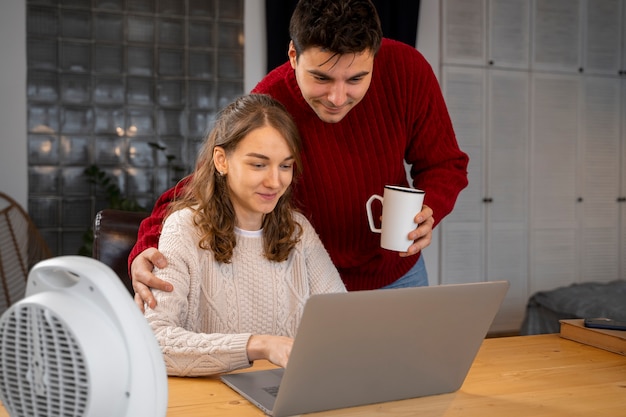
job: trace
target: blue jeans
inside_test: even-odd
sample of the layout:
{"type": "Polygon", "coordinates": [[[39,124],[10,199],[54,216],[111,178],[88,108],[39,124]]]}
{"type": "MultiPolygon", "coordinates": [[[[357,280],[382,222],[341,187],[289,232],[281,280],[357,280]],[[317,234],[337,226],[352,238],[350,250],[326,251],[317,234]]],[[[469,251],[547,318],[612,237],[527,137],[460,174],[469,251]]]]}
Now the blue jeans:
{"type": "Polygon", "coordinates": [[[394,282],[382,288],[384,289],[399,288],[413,287],[424,286],[428,286],[428,277],[423,256],[420,256],[418,260],[414,266],[403,276],[394,282]]]}

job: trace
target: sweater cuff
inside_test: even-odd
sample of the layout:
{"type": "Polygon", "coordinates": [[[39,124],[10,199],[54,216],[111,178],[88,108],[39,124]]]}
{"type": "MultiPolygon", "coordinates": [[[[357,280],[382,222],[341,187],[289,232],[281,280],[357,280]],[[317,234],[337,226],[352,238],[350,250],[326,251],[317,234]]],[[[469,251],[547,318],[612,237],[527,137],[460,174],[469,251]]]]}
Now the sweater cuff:
{"type": "Polygon", "coordinates": [[[232,370],[246,368],[251,366],[251,362],[248,357],[247,352],[247,348],[248,342],[252,334],[246,334],[240,334],[234,335],[233,339],[230,342],[232,349],[231,366],[232,370]]]}

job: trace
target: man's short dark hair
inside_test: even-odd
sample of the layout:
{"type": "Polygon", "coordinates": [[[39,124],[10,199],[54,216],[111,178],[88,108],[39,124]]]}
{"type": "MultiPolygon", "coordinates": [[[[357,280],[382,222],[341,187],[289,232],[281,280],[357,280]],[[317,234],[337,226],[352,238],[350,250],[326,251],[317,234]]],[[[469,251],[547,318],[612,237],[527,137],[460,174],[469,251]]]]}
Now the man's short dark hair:
{"type": "Polygon", "coordinates": [[[370,0],[300,0],[295,9],[290,22],[290,35],[298,55],[310,47],[320,47],[329,52],[340,55],[351,53],[359,53],[369,50],[376,55],[382,41],[382,32],[380,20],[376,9],[370,0]]]}

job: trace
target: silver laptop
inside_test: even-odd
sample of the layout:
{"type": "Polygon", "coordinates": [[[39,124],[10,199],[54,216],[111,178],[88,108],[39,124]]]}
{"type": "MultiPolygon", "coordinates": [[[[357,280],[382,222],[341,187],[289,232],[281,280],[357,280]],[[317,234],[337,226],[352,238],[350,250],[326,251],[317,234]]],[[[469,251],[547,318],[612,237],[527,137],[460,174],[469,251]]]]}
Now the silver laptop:
{"type": "Polygon", "coordinates": [[[263,370],[222,375],[221,380],[269,415],[279,417],[452,392],[460,388],[509,287],[506,281],[424,287],[365,291],[336,294],[314,295],[307,301],[287,367],[283,369],[263,370]]]}

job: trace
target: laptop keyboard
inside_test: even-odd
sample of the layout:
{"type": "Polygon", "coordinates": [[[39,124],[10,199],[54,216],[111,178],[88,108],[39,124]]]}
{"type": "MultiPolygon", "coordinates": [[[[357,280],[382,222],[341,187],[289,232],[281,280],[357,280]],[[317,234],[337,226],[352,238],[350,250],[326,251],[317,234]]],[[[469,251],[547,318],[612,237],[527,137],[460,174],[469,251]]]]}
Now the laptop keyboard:
{"type": "Polygon", "coordinates": [[[264,390],[268,393],[274,397],[276,397],[279,389],[279,386],[272,386],[270,387],[264,387],[263,390],[264,390]]]}

